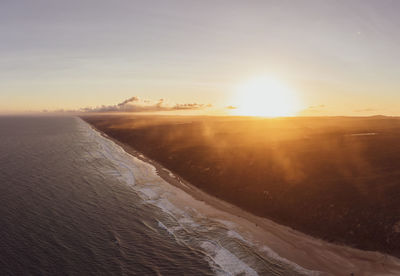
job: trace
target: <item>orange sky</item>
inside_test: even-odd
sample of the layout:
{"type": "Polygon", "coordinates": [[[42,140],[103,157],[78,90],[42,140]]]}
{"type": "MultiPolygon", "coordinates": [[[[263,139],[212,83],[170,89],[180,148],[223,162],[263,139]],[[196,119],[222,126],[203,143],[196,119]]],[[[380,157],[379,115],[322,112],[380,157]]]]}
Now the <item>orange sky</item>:
{"type": "Polygon", "coordinates": [[[236,112],[225,107],[232,105],[240,106],[240,97],[249,113],[255,113],[248,107],[252,105],[259,111],[264,104],[270,111],[280,105],[278,114],[297,115],[373,115],[377,114],[400,115],[399,51],[400,39],[400,20],[396,11],[400,10],[400,2],[367,0],[333,1],[306,0],[302,1],[205,1],[198,2],[176,1],[120,1],[116,3],[103,0],[82,2],[78,1],[15,1],[7,0],[0,3],[0,27],[2,35],[0,47],[0,113],[65,109],[115,105],[133,96],[157,102],[161,98],[169,101],[171,105],[193,103],[212,104],[213,107],[194,111],[195,114],[231,114],[236,112]],[[292,98],[281,97],[279,91],[271,91],[271,87],[264,87],[264,92],[245,91],[238,97],[238,90],[256,78],[276,79],[281,86],[290,87],[292,98]],[[296,100],[296,108],[287,114],[282,98],[289,102],[296,100]]]}

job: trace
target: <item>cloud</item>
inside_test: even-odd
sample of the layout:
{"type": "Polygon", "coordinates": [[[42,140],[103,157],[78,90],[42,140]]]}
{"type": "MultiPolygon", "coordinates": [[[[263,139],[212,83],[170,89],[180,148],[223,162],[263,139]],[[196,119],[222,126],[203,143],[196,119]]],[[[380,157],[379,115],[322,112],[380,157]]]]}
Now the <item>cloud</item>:
{"type": "Polygon", "coordinates": [[[322,104],[322,105],[309,106],[308,109],[319,109],[327,107],[326,106],[322,104]]]}
{"type": "Polygon", "coordinates": [[[377,111],[377,109],[371,108],[364,108],[366,109],[362,109],[354,110],[354,112],[373,112],[377,111]]]}
{"type": "Polygon", "coordinates": [[[177,104],[172,104],[168,102],[164,99],[160,99],[156,101],[145,99],[141,99],[135,96],[125,100],[118,104],[114,105],[104,105],[97,107],[91,107],[83,108],[78,111],[83,112],[93,113],[120,112],[152,112],[167,111],[190,110],[198,110],[208,108],[213,106],[210,104],[191,103],[177,104]]]}
{"type": "Polygon", "coordinates": [[[239,108],[235,106],[227,106],[226,109],[228,109],[233,110],[239,108]]]}
{"type": "Polygon", "coordinates": [[[300,112],[300,114],[305,115],[313,114],[322,112],[326,107],[326,105],[322,104],[320,105],[318,105],[310,106],[300,112]]]}
{"type": "Polygon", "coordinates": [[[132,97],[128,99],[127,99],[124,101],[118,104],[118,106],[122,106],[127,104],[131,102],[135,102],[139,101],[139,98],[135,96],[133,97],[132,97]]]}

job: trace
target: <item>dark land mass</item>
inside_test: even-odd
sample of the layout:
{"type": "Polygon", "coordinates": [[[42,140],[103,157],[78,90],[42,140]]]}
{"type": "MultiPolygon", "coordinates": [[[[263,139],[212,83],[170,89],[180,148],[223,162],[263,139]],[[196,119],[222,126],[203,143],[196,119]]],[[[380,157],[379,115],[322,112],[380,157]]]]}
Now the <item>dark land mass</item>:
{"type": "Polygon", "coordinates": [[[215,196],[238,206],[259,216],[265,217],[303,232],[331,242],[348,245],[365,250],[376,250],[400,257],[400,119],[382,116],[359,118],[344,117],[267,119],[239,117],[197,117],[97,115],[81,117],[107,135],[134,148],[201,189],[215,196]]]}

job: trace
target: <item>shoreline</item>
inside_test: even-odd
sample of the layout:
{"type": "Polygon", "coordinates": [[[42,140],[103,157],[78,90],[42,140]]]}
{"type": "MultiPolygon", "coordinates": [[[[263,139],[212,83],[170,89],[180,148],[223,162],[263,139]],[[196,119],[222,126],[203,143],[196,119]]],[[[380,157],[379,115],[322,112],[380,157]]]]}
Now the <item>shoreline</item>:
{"type": "Polygon", "coordinates": [[[206,193],[183,179],[178,175],[170,171],[157,162],[147,157],[142,153],[102,132],[93,125],[80,118],[92,128],[106,138],[112,141],[121,147],[129,154],[144,162],[151,164],[155,168],[158,175],[168,183],[183,191],[198,201],[203,202],[207,207],[203,210],[207,216],[215,218],[217,212],[219,220],[221,217],[221,213],[224,213],[224,219],[235,223],[240,231],[246,238],[266,247],[265,255],[270,257],[274,252],[279,255],[278,259],[286,260],[290,263],[296,264],[307,270],[320,271],[322,275],[350,275],[352,272],[355,275],[398,275],[400,272],[400,260],[394,257],[377,252],[364,251],[341,245],[333,244],[310,236],[292,229],[286,226],[280,225],[266,218],[259,217],[239,208],[238,207],[206,193]],[[213,211],[214,207],[218,212],[213,211]]]}

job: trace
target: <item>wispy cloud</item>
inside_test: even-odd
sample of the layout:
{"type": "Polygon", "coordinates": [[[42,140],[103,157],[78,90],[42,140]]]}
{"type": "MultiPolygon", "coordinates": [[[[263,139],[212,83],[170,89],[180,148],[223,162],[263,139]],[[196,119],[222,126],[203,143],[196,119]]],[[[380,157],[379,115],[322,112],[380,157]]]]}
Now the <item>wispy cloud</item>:
{"type": "Polygon", "coordinates": [[[371,108],[365,108],[363,109],[358,109],[353,111],[356,112],[360,112],[358,113],[369,112],[373,112],[377,111],[377,109],[371,108]]]}
{"type": "Polygon", "coordinates": [[[120,103],[113,105],[104,105],[96,107],[88,107],[77,110],[74,112],[96,113],[119,112],[154,112],[167,111],[190,110],[198,110],[212,107],[212,104],[188,103],[176,103],[172,104],[164,99],[155,100],[142,99],[138,97],[134,96],[125,100],[120,103]]]}
{"type": "Polygon", "coordinates": [[[132,97],[123,101],[124,102],[119,103],[118,106],[122,106],[128,104],[132,102],[138,102],[140,99],[138,97],[134,96],[135,97],[132,97]]]}
{"type": "Polygon", "coordinates": [[[226,109],[233,110],[238,108],[239,107],[233,106],[227,106],[226,109]]]}
{"type": "Polygon", "coordinates": [[[322,104],[320,105],[316,105],[310,106],[300,112],[299,114],[304,115],[310,115],[319,113],[325,110],[326,106],[327,105],[322,104]]]}
{"type": "Polygon", "coordinates": [[[308,109],[321,109],[326,107],[326,106],[322,104],[322,105],[309,106],[308,109]]]}

